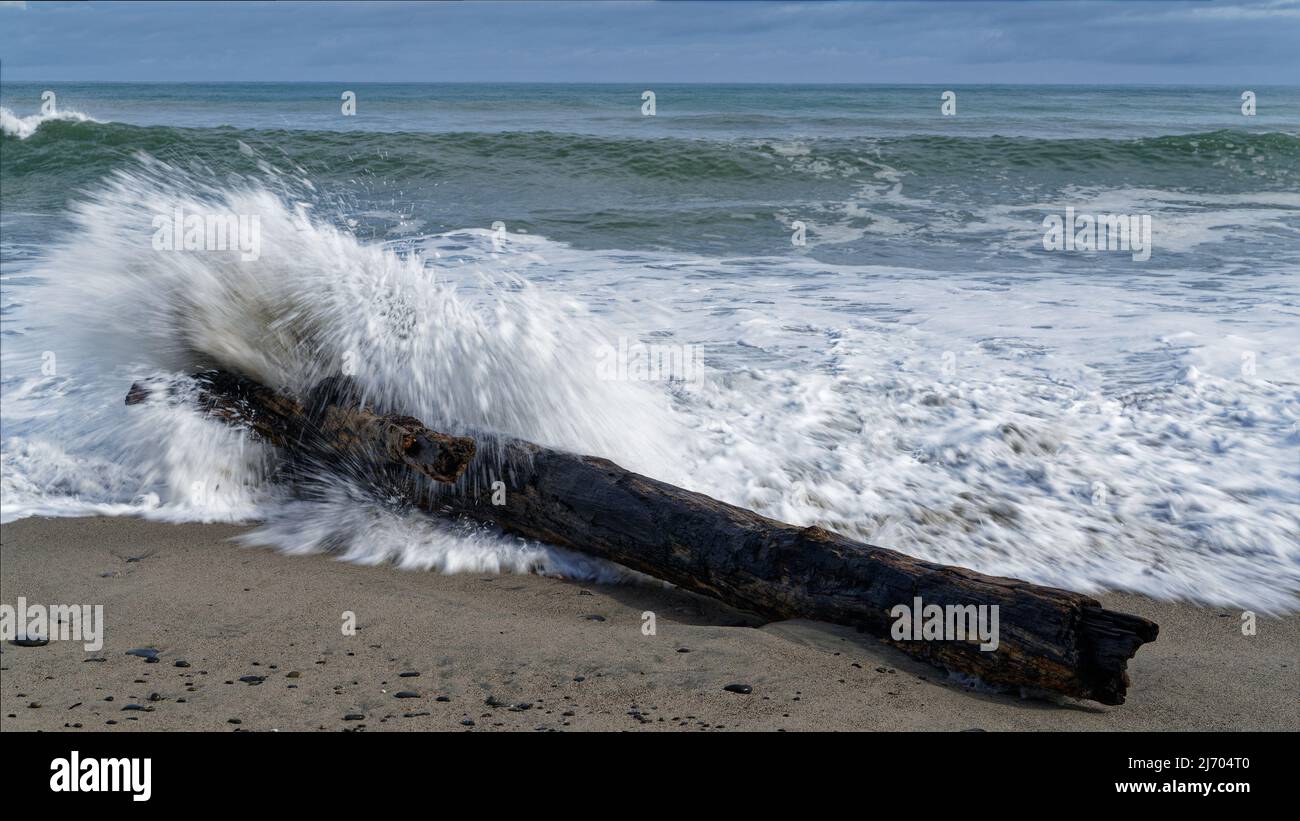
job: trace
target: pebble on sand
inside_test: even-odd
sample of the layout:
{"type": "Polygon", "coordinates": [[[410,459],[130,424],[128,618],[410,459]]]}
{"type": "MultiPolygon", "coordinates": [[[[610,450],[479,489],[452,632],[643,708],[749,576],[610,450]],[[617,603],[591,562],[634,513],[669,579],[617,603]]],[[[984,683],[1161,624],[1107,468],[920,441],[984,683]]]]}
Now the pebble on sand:
{"type": "Polygon", "coordinates": [[[742,694],[748,694],[752,693],[753,689],[751,685],[740,683],[733,683],[727,685],[723,688],[725,691],[742,694]]]}

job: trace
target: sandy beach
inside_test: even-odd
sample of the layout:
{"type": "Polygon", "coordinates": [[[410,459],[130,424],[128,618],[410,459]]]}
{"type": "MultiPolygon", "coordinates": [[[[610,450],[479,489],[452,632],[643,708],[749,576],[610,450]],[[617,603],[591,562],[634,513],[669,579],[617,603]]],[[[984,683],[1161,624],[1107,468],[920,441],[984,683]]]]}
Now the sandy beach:
{"type": "Polygon", "coordinates": [[[88,653],[80,643],[55,641],[40,647],[3,646],[0,706],[4,731],[45,730],[365,730],[604,730],[1256,730],[1300,730],[1299,617],[1259,618],[1257,636],[1242,636],[1238,612],[1119,594],[1101,596],[1105,606],[1155,619],[1162,633],[1131,662],[1129,702],[1116,708],[1062,699],[1025,698],[975,689],[852,630],[802,620],[766,624],[701,597],[658,586],[598,585],[534,576],[442,575],[344,563],[325,555],[289,556],[228,541],[246,528],[227,525],[171,525],[124,518],[32,519],[0,528],[0,594],[3,602],[103,604],[105,625],[103,649],[88,653]],[[155,663],[126,652],[140,647],[159,650],[155,663]],[[356,634],[343,635],[344,611],[355,613],[356,634]],[[645,611],[654,612],[655,635],[642,632],[645,611]],[[728,684],[750,684],[749,694],[726,691],[728,684]]]}

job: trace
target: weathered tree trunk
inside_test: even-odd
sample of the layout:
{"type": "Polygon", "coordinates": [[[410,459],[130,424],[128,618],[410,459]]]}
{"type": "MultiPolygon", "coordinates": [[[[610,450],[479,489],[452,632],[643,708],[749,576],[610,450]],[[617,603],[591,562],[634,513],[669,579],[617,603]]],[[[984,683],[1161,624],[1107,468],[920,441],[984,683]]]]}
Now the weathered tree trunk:
{"type": "MultiPolygon", "coordinates": [[[[817,527],[799,528],[623,469],[608,460],[562,452],[517,440],[499,443],[503,504],[493,504],[491,483],[465,480],[450,488],[411,488],[410,499],[434,514],[466,517],[501,527],[505,531],[606,559],[771,619],[806,618],[853,626],[946,669],[975,676],[992,684],[1039,689],[1110,704],[1123,704],[1128,681],[1125,664],[1142,644],[1156,639],[1158,626],[1145,619],[1104,609],[1096,600],[1080,594],[918,560],[895,551],[864,544],[817,527]],[[891,635],[896,605],[912,607],[918,598],[925,607],[998,607],[998,644],[995,650],[980,650],[980,640],[895,640],[891,635]]],[[[230,421],[292,417],[297,403],[236,377],[225,376],[207,381],[208,406],[230,421]]],[[[292,451],[301,440],[280,435],[276,443],[292,451]]],[[[479,480],[497,467],[494,463],[472,477],[479,480]]],[[[346,435],[346,427],[335,427],[331,436],[346,435]]]]}
{"type": "MultiPolygon", "coordinates": [[[[1142,644],[1156,639],[1158,627],[1145,619],[1104,609],[1095,599],[1075,593],[918,560],[898,552],[865,544],[817,527],[800,528],[626,470],[609,461],[517,442],[506,445],[505,504],[491,504],[491,489],[443,494],[423,501],[430,510],[496,524],[507,531],[606,559],[771,619],[806,618],[858,627],[940,667],[977,676],[990,683],[1043,689],[1109,704],[1123,704],[1127,684],[1126,663],[1142,644]],[[917,597],[927,606],[998,606],[999,640],[997,650],[980,650],[979,639],[894,641],[890,635],[895,605],[912,607],[917,597]]],[[[910,614],[919,624],[922,613],[910,614]]]]}
{"type": "MultiPolygon", "coordinates": [[[[352,469],[405,467],[439,482],[453,482],[460,478],[476,453],[473,438],[450,436],[429,430],[412,416],[381,415],[359,408],[346,377],[323,380],[302,403],[253,381],[225,371],[211,371],[197,374],[191,383],[166,385],[162,391],[174,399],[192,398],[207,414],[232,423],[246,425],[265,440],[293,455],[326,466],[345,464],[352,469]]],[[[125,401],[128,406],[145,402],[157,389],[133,383],[125,401]]]]}

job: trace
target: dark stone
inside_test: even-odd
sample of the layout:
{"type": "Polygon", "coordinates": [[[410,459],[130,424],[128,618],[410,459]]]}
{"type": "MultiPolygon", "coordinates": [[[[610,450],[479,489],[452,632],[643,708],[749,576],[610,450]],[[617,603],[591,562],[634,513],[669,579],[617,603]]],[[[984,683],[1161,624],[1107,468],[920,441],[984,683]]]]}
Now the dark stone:
{"type": "Polygon", "coordinates": [[[179,668],[188,668],[191,666],[190,663],[184,660],[177,660],[173,666],[179,668]]]}
{"type": "Polygon", "coordinates": [[[343,721],[359,721],[365,719],[365,715],[358,713],[350,713],[343,716],[343,721]]]}
{"type": "Polygon", "coordinates": [[[450,697],[443,695],[439,695],[441,696],[437,696],[435,700],[438,702],[450,702],[450,697]]]}
{"type": "Polygon", "coordinates": [[[741,694],[751,694],[753,689],[751,685],[738,683],[727,684],[723,689],[726,691],[741,694]]]}
{"type": "Polygon", "coordinates": [[[22,647],[39,647],[49,645],[49,640],[45,638],[33,636],[24,636],[10,640],[9,644],[22,647]]]}
{"type": "Polygon", "coordinates": [[[239,681],[251,685],[259,685],[265,681],[265,676],[251,675],[247,675],[240,677],[239,681]]]}
{"type": "Polygon", "coordinates": [[[420,694],[418,692],[410,691],[400,691],[395,694],[395,697],[399,699],[420,698],[420,694]]]}
{"type": "Polygon", "coordinates": [[[417,671],[407,671],[399,673],[399,677],[419,677],[420,673],[417,671]]]}

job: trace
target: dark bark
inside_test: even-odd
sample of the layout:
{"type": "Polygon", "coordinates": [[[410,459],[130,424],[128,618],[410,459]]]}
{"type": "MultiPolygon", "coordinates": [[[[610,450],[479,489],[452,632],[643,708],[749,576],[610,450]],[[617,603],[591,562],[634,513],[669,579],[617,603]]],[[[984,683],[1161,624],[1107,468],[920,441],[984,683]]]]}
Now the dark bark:
{"type": "MultiPolygon", "coordinates": [[[[325,379],[301,402],[238,375],[223,371],[210,371],[196,375],[191,382],[166,386],[163,391],[173,398],[191,398],[206,414],[246,427],[265,440],[310,463],[343,468],[355,473],[404,467],[439,482],[453,482],[460,478],[475,454],[475,444],[472,438],[450,436],[427,429],[419,420],[408,416],[374,413],[360,408],[347,378],[325,379]]],[[[146,401],[155,389],[134,383],[125,399],[128,406],[146,401]]]]}
{"type": "MultiPolygon", "coordinates": [[[[895,551],[862,543],[817,527],[797,527],[626,470],[605,459],[562,452],[519,441],[495,442],[492,461],[452,487],[409,484],[411,500],[433,514],[466,517],[513,533],[608,560],[771,619],[806,618],[852,626],[945,669],[975,676],[991,684],[1044,690],[1108,704],[1123,704],[1128,683],[1126,664],[1140,646],[1157,638],[1157,625],[1145,619],[1104,609],[1096,599],[1076,593],[919,560],[895,551]],[[981,651],[978,640],[895,640],[890,636],[895,605],[911,606],[918,597],[925,606],[998,606],[998,649],[981,651]],[[493,504],[491,483],[483,480],[498,465],[505,490],[503,504],[493,504]]],[[[238,418],[276,419],[268,438],[277,436],[282,416],[295,414],[293,401],[234,376],[207,380],[208,407],[228,419],[232,404],[238,418]]],[[[280,435],[277,444],[292,450],[298,440],[280,435]]]]}

